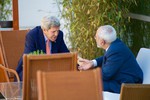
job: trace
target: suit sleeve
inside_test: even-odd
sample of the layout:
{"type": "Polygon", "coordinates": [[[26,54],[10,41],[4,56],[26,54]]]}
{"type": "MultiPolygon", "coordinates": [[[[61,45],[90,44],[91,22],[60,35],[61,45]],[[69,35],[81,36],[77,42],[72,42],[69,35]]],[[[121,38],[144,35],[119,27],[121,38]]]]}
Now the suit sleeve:
{"type": "Polygon", "coordinates": [[[33,41],[35,41],[33,37],[31,36],[33,35],[27,34],[25,44],[24,54],[27,54],[32,52],[36,50],[35,47],[36,43],[35,45],[36,42],[33,41]]]}
{"type": "Polygon", "coordinates": [[[103,56],[100,57],[95,59],[97,62],[97,66],[101,67],[102,65],[103,60],[103,56]]]}
{"type": "MultiPolygon", "coordinates": [[[[35,47],[34,43],[35,44],[34,40],[30,34],[29,33],[26,35],[25,44],[24,53],[23,54],[28,54],[34,51],[35,51],[34,45],[35,47]]],[[[22,69],[23,61],[23,57],[21,57],[18,63],[18,65],[16,70],[19,75],[21,82],[22,80],[22,73],[23,67],[22,69]]],[[[22,55],[22,56],[23,56],[24,55],[22,55]]]]}

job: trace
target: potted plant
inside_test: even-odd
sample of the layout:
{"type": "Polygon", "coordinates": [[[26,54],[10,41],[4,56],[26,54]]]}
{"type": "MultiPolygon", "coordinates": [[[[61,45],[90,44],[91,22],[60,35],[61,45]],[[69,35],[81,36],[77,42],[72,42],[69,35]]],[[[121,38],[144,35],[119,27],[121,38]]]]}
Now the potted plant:
{"type": "Polygon", "coordinates": [[[12,16],[12,7],[11,3],[12,5],[12,0],[0,0],[0,27],[3,28],[11,28],[12,26],[12,21],[10,21],[10,17],[12,16]]]}

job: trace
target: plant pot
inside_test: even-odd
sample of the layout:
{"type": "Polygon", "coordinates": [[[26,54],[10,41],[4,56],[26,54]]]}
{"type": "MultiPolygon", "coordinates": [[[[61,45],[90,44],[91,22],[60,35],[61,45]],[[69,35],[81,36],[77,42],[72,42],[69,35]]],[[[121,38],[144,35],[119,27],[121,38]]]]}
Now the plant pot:
{"type": "Polygon", "coordinates": [[[13,22],[11,21],[0,21],[0,27],[3,28],[12,28],[13,26],[13,22]]]}

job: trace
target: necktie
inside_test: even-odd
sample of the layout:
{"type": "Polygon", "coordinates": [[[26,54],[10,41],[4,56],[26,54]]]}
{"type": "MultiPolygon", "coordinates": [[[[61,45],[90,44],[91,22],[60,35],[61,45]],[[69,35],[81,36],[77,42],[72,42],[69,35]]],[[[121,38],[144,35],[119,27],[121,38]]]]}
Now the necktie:
{"type": "Polygon", "coordinates": [[[48,39],[46,42],[46,54],[51,54],[50,50],[50,46],[49,43],[50,43],[48,39]]]}

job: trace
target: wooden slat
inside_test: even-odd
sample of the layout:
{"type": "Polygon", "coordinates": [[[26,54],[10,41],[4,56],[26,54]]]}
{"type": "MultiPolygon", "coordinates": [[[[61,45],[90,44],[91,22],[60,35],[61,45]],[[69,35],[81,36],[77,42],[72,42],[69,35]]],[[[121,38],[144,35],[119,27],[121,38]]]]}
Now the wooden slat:
{"type": "Polygon", "coordinates": [[[12,9],[13,13],[13,30],[19,30],[19,21],[18,8],[18,0],[12,0],[12,4],[13,10],[12,9]]]}

